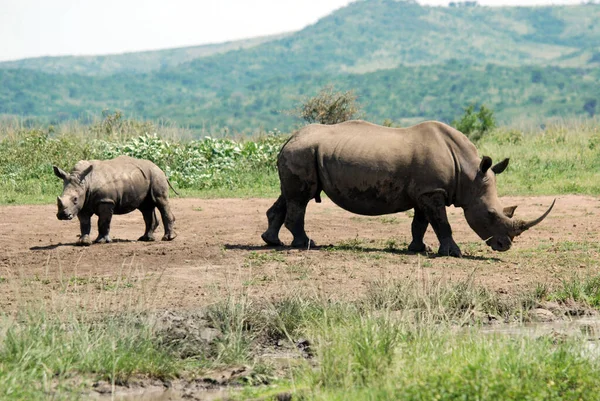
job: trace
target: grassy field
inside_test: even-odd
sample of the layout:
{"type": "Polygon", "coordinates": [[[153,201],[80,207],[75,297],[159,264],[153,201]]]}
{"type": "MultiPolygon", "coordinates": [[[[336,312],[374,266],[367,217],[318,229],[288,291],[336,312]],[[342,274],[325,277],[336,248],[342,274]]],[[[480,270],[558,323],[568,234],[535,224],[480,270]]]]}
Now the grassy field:
{"type": "Polygon", "coordinates": [[[532,307],[541,300],[567,301],[590,305],[584,300],[599,299],[600,278],[595,276],[582,280],[568,280],[552,291],[535,287],[520,296],[502,299],[468,279],[451,284],[440,281],[427,285],[417,280],[375,283],[364,296],[352,302],[336,302],[318,296],[294,295],[275,301],[254,301],[243,292],[235,292],[198,314],[183,318],[186,312],[171,312],[172,320],[165,323],[164,315],[148,310],[138,290],[125,308],[122,299],[126,291],[107,287],[103,299],[114,303],[114,312],[97,313],[95,302],[82,294],[83,302],[74,310],[57,303],[24,306],[18,314],[4,317],[0,325],[0,397],[4,400],[58,399],[86,399],[94,383],[104,382],[115,388],[148,381],[190,381],[212,377],[210,372],[244,367],[244,374],[220,383],[233,389],[229,396],[235,399],[274,399],[282,394],[294,394],[295,399],[335,400],[340,399],[477,400],[595,400],[599,389],[599,361],[583,336],[565,338],[548,335],[534,337],[481,334],[483,320],[490,316],[505,316],[512,321],[527,321],[532,307]],[[204,324],[220,334],[209,341],[202,341],[192,328],[204,324]]]}
{"type": "MultiPolygon", "coordinates": [[[[29,129],[16,125],[0,126],[0,204],[21,204],[52,203],[61,190],[61,182],[52,173],[52,164],[68,170],[80,159],[104,159],[123,154],[152,160],[167,173],[170,180],[183,196],[206,197],[272,197],[278,193],[278,180],[275,164],[276,155],[289,134],[277,132],[260,133],[251,139],[231,139],[219,134],[214,138],[190,139],[190,134],[182,130],[122,119],[120,114],[109,115],[92,126],[70,125],[47,129],[29,129]]],[[[528,128],[500,127],[483,137],[477,144],[480,155],[487,155],[498,161],[506,157],[511,157],[509,168],[499,181],[499,195],[582,194],[600,194],[600,125],[596,119],[560,120],[544,128],[528,128]]]]}
{"type": "MultiPolygon", "coordinates": [[[[600,362],[585,336],[511,336],[482,333],[489,319],[516,323],[534,320],[533,310],[542,302],[551,302],[581,312],[600,307],[600,276],[589,272],[564,279],[560,285],[551,288],[542,284],[505,296],[476,284],[469,278],[454,282],[435,280],[427,283],[417,280],[375,281],[368,291],[353,301],[335,301],[322,294],[292,294],[280,299],[255,299],[241,289],[199,311],[155,311],[148,302],[159,276],[131,290],[133,280],[120,275],[112,281],[101,281],[101,294],[93,297],[82,292],[78,304],[48,301],[66,296],[66,288],[86,284],[76,277],[66,278],[63,286],[37,302],[18,304],[13,311],[0,314],[0,400],[87,399],[95,383],[103,382],[113,389],[138,383],[207,383],[232,387],[231,399],[282,399],[292,393],[292,399],[354,400],[595,400],[600,389],[600,362]],[[231,377],[223,382],[213,379],[215,371],[229,371],[231,377]]],[[[54,163],[68,170],[78,159],[111,157],[121,153],[152,159],[165,170],[182,196],[213,197],[272,197],[279,191],[274,159],[287,134],[265,133],[252,139],[192,139],[165,127],[126,121],[115,115],[93,125],[34,130],[14,125],[0,128],[0,204],[53,203],[62,186],[51,170],[54,163]]],[[[497,160],[510,156],[511,164],[498,182],[500,195],[569,194],[600,194],[600,125],[597,120],[561,121],[541,129],[500,127],[477,143],[480,152],[497,160]]],[[[330,249],[341,256],[368,254],[359,244],[347,243],[330,249]]],[[[555,256],[542,247],[520,251],[524,259],[542,261],[555,256]]],[[[249,253],[248,260],[267,264],[278,253],[249,253]]],[[[9,281],[16,294],[40,277],[9,281]]],[[[597,244],[561,244],[560,252],[569,252],[569,246],[585,246],[580,252],[597,251],[597,244]]],[[[584,258],[576,262],[590,268],[595,262],[584,258]]],[[[7,280],[0,271],[0,283],[7,280]]]]}

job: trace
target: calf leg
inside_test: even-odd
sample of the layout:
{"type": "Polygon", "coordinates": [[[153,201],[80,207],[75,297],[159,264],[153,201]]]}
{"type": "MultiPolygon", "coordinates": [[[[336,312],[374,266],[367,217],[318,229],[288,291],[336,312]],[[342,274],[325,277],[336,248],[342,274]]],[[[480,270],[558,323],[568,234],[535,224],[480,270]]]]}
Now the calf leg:
{"type": "Polygon", "coordinates": [[[281,246],[283,245],[278,236],[281,227],[284,223],[286,217],[287,207],[285,198],[281,194],[274,204],[268,210],[266,214],[268,219],[268,229],[260,236],[268,245],[281,246]]]}
{"type": "Polygon", "coordinates": [[[165,196],[156,196],[155,200],[157,209],[158,208],[161,215],[164,228],[164,235],[162,239],[164,241],[169,241],[174,239],[177,235],[174,230],[174,226],[175,218],[171,211],[170,206],[168,202],[168,198],[165,196]]]}
{"type": "Polygon", "coordinates": [[[314,247],[315,245],[313,241],[308,238],[304,229],[305,219],[305,214],[308,201],[287,201],[287,212],[285,218],[285,226],[293,235],[292,247],[303,248],[314,247]]]}
{"type": "Polygon", "coordinates": [[[431,247],[424,243],[423,239],[429,223],[425,214],[420,208],[416,207],[414,209],[414,216],[411,227],[412,235],[412,241],[408,248],[409,252],[432,252],[431,247]]]}
{"type": "Polygon", "coordinates": [[[87,213],[79,213],[78,217],[80,225],[80,235],[79,239],[76,243],[76,245],[83,246],[89,246],[92,242],[89,235],[91,230],[91,214],[87,213]]]}
{"type": "Polygon", "coordinates": [[[154,241],[154,232],[159,225],[154,205],[141,209],[145,223],[145,231],[144,235],[139,238],[138,241],[154,241]]]}
{"type": "Polygon", "coordinates": [[[99,217],[98,222],[98,229],[99,233],[98,236],[94,242],[99,243],[109,243],[112,241],[109,235],[110,229],[110,225],[112,218],[113,214],[114,204],[110,203],[103,203],[97,208],[97,213],[99,217]]]}
{"type": "Polygon", "coordinates": [[[419,206],[423,211],[425,215],[435,232],[440,243],[438,254],[442,256],[450,256],[461,257],[462,255],[458,246],[452,238],[452,231],[447,216],[446,212],[445,197],[443,193],[439,192],[434,192],[432,193],[424,194],[419,199],[419,206]]]}

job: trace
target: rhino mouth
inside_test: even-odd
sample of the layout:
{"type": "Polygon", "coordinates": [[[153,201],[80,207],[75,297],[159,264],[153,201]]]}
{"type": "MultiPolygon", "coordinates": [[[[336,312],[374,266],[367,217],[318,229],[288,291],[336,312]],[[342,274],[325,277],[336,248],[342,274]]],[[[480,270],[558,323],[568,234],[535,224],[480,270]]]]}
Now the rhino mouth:
{"type": "Polygon", "coordinates": [[[503,252],[507,251],[511,248],[512,244],[512,242],[509,237],[503,238],[496,238],[492,237],[486,241],[486,244],[491,247],[494,251],[503,252]]]}
{"type": "Polygon", "coordinates": [[[71,220],[75,217],[71,214],[67,213],[57,213],[57,218],[60,220],[71,220]]]}

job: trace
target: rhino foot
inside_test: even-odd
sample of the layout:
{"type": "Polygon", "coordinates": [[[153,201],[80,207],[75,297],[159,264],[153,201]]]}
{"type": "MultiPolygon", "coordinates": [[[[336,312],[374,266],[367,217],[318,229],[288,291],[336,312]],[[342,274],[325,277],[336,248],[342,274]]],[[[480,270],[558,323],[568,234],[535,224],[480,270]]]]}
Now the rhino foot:
{"type": "Polygon", "coordinates": [[[89,246],[93,243],[92,242],[89,236],[87,235],[80,237],[78,241],[76,243],[77,246],[89,246]]]}
{"type": "Polygon", "coordinates": [[[140,237],[139,236],[138,241],[142,241],[147,242],[155,241],[155,238],[152,236],[146,235],[144,235],[140,237]]]}
{"type": "Polygon", "coordinates": [[[432,248],[428,245],[422,242],[420,243],[415,242],[411,242],[411,243],[408,247],[408,252],[420,253],[424,252],[429,253],[433,252],[432,248]]]}
{"type": "Polygon", "coordinates": [[[291,244],[292,247],[297,248],[308,249],[313,248],[316,246],[313,240],[307,238],[307,239],[298,240],[294,239],[291,244]]]}
{"type": "Polygon", "coordinates": [[[270,236],[268,232],[266,232],[261,235],[261,237],[266,244],[272,246],[282,246],[284,245],[282,241],[277,237],[270,236]]]}
{"type": "Polygon", "coordinates": [[[100,243],[100,244],[104,243],[108,243],[112,242],[112,239],[107,235],[105,236],[96,238],[95,243],[100,243]]]}
{"type": "Polygon", "coordinates": [[[442,256],[462,257],[462,254],[459,248],[456,243],[452,240],[441,244],[438,253],[441,257],[442,256]]]}
{"type": "Polygon", "coordinates": [[[170,241],[176,238],[177,234],[176,234],[173,232],[166,234],[162,237],[162,241],[170,241]]]}

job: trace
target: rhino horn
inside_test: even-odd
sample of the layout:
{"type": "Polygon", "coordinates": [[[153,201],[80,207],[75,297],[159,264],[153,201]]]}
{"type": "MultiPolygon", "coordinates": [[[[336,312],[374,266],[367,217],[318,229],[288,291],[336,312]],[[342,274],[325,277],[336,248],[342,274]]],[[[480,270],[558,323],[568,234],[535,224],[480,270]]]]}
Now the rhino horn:
{"type": "Polygon", "coordinates": [[[552,210],[556,200],[555,198],[551,205],[545,213],[536,219],[527,222],[522,220],[518,220],[514,222],[514,235],[517,236],[529,229],[538,224],[547,217],[547,216],[552,210]]]}

